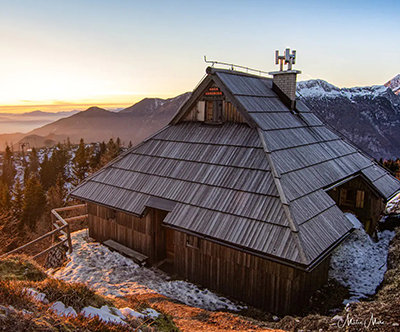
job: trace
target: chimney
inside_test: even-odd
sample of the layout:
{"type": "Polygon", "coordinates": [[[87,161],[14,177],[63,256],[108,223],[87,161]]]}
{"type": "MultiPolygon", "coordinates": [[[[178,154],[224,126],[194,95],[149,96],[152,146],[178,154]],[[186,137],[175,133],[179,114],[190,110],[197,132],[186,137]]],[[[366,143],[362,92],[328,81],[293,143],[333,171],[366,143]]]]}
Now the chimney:
{"type": "Polygon", "coordinates": [[[296,105],[296,88],[297,74],[301,74],[301,71],[295,70],[292,69],[292,65],[295,64],[296,52],[294,49],[290,55],[290,49],[286,49],[285,54],[280,57],[278,49],[276,52],[276,64],[280,64],[280,71],[271,72],[268,74],[273,75],[273,91],[279,96],[283,103],[287,105],[294,112],[296,105]],[[283,70],[283,66],[284,64],[288,66],[287,70],[283,70]]]}

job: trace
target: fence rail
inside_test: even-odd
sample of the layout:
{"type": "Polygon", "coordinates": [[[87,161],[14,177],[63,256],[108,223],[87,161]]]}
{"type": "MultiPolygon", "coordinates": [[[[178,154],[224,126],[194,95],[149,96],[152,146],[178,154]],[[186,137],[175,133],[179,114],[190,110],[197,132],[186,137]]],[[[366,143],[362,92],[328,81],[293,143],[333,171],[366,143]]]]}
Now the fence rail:
{"type": "Polygon", "coordinates": [[[86,204],[77,205],[54,209],[51,211],[52,225],[52,231],[49,232],[26,244],[11,251],[0,256],[2,258],[12,254],[16,253],[29,247],[39,242],[48,237],[52,236],[52,245],[48,248],[33,256],[33,259],[35,259],[66,243],[67,243],[69,253],[72,253],[73,249],[72,245],[70,227],[70,222],[84,220],[89,216],[86,213],[82,215],[71,217],[65,218],[61,217],[60,213],[62,212],[75,210],[85,208],[86,212],[86,204]],[[61,241],[54,244],[55,236],[64,235],[66,237],[61,241]]]}

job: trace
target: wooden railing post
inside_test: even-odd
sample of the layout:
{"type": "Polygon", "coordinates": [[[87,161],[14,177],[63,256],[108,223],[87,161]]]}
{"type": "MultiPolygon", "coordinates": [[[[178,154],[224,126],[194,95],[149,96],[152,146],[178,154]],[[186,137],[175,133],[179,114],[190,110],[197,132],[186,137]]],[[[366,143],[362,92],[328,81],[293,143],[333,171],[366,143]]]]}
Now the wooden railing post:
{"type": "MultiPolygon", "coordinates": [[[[54,230],[55,216],[54,217],[53,213],[51,213],[51,217],[52,231],[54,230]]],[[[53,235],[51,239],[52,244],[54,244],[55,240],[55,235],[53,235]]]]}
{"type": "Polygon", "coordinates": [[[70,230],[70,226],[68,223],[66,228],[67,230],[67,238],[69,250],[70,255],[71,254],[73,250],[71,237],[70,230]]]}

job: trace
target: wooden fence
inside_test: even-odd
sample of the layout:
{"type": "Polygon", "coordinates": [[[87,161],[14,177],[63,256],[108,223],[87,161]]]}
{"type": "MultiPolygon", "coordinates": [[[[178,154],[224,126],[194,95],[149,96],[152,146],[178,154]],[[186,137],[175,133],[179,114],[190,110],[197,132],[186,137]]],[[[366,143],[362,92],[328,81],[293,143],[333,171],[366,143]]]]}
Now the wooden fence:
{"type": "Polygon", "coordinates": [[[80,209],[84,208],[86,213],[86,204],[77,205],[54,209],[51,211],[52,225],[52,231],[51,231],[24,245],[0,256],[2,258],[7,256],[18,252],[37,243],[42,240],[51,236],[53,237],[53,244],[55,237],[62,235],[66,238],[57,243],[52,245],[48,248],[44,250],[32,257],[34,259],[36,259],[56,248],[66,243],[67,243],[69,253],[72,253],[73,250],[70,231],[70,222],[84,220],[87,218],[87,214],[80,215],[66,218],[61,217],[60,213],[67,211],[71,211],[80,209]]]}

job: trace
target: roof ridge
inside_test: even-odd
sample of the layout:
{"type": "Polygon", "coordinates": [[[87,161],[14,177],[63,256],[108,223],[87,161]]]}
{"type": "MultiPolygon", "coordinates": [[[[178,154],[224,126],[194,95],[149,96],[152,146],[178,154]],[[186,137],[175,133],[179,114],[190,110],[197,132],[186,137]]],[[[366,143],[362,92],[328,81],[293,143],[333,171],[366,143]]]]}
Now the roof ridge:
{"type": "MultiPolygon", "coordinates": [[[[223,73],[240,76],[251,77],[261,79],[272,80],[273,78],[271,77],[263,76],[246,72],[240,70],[234,69],[229,69],[212,67],[208,67],[206,70],[207,73],[212,75],[213,74],[219,73],[223,73]]],[[[255,72],[259,72],[258,70],[254,70],[255,72]]]]}
{"type": "Polygon", "coordinates": [[[266,156],[271,169],[271,173],[276,187],[286,216],[290,227],[291,233],[298,248],[301,262],[307,264],[307,257],[304,250],[302,242],[299,235],[299,227],[297,223],[292,216],[289,207],[289,203],[283,190],[282,185],[280,181],[281,177],[275,166],[275,165],[272,159],[270,150],[264,137],[262,129],[257,128],[258,133],[266,156]]]}

